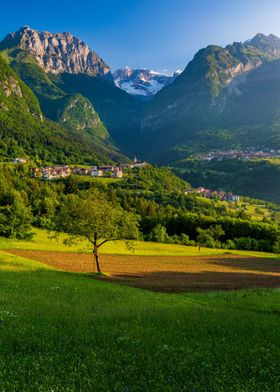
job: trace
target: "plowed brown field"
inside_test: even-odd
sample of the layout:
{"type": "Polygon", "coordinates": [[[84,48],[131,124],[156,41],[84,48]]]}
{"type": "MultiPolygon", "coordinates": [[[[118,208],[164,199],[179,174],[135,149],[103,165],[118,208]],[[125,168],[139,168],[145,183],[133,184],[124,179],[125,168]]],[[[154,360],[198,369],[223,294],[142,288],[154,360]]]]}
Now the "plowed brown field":
{"type": "MultiPolygon", "coordinates": [[[[156,291],[171,292],[203,291],[212,290],[229,290],[245,288],[274,287],[280,287],[280,261],[274,259],[264,258],[244,257],[229,255],[198,257],[140,256],[101,255],[101,268],[108,273],[110,277],[96,278],[105,280],[156,291]]],[[[17,250],[10,250],[7,252],[23,257],[35,260],[56,268],[67,271],[89,273],[95,271],[93,258],[91,254],[39,251],[17,250]]]]}

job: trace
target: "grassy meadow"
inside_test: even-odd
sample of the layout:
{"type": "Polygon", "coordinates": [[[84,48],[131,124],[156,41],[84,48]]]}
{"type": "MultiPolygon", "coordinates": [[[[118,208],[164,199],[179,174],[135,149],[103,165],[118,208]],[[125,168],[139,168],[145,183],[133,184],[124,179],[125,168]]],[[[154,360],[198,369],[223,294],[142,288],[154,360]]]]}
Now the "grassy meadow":
{"type": "MultiPolygon", "coordinates": [[[[234,255],[260,257],[276,257],[276,255],[272,253],[268,253],[253,251],[227,250],[221,249],[203,248],[199,251],[197,246],[187,246],[171,244],[166,244],[153,242],[133,241],[133,248],[127,247],[126,241],[116,241],[114,242],[109,242],[100,248],[100,252],[104,254],[151,256],[204,256],[230,254],[234,255]]],[[[36,229],[32,229],[35,234],[31,241],[7,239],[7,238],[0,237],[0,249],[12,249],[35,250],[50,251],[73,252],[91,252],[90,244],[86,241],[80,242],[71,246],[64,244],[63,242],[67,237],[65,234],[61,235],[57,238],[53,238],[51,233],[44,230],[36,229]]]]}
{"type": "MultiPolygon", "coordinates": [[[[167,294],[154,292],[93,279],[91,274],[65,272],[29,259],[7,253],[8,249],[30,249],[65,252],[80,252],[86,248],[86,243],[70,248],[62,243],[62,237],[59,242],[48,239],[48,232],[36,230],[36,237],[30,242],[0,239],[0,392],[40,392],[113,391],[120,392],[135,391],[238,392],[265,392],[280,391],[280,340],[279,317],[280,289],[245,290],[222,292],[167,294]]],[[[151,243],[136,243],[134,253],[140,255],[178,255],[199,255],[197,248],[151,243]]],[[[128,250],[122,242],[110,244],[103,249],[104,253],[128,254],[128,250]]],[[[200,255],[217,254],[222,250],[203,249],[200,255]]]]}
{"type": "Polygon", "coordinates": [[[1,251],[0,259],[0,391],[7,391],[104,391],[232,391],[236,392],[255,391],[280,391],[280,375],[279,371],[280,347],[279,312],[280,290],[245,291],[195,294],[163,294],[97,281],[87,274],[61,272],[33,261],[7,254],[1,251]]]}

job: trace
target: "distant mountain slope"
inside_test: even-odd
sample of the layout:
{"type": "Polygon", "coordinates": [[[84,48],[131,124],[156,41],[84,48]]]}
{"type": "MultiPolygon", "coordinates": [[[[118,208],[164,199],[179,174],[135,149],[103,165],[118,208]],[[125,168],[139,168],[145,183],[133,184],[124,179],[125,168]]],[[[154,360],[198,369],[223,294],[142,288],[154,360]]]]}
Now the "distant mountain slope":
{"type": "Polygon", "coordinates": [[[32,92],[18,77],[2,58],[0,57],[0,150],[0,159],[12,158],[19,156],[34,158],[41,160],[57,162],[94,161],[103,161],[101,156],[88,147],[86,143],[82,143],[74,137],[64,128],[57,124],[44,118],[41,112],[38,100],[32,92]]]}
{"type": "Polygon", "coordinates": [[[0,44],[1,54],[21,78],[32,90],[39,100],[43,114],[48,118],[61,123],[63,109],[66,101],[70,101],[77,107],[68,112],[68,119],[62,125],[71,131],[76,130],[80,136],[83,129],[83,139],[87,139],[89,145],[96,146],[95,150],[103,154],[105,149],[105,157],[116,159],[125,159],[115,147],[113,140],[125,151],[127,142],[136,134],[140,132],[141,113],[144,104],[115,86],[110,69],[99,56],[92,51],[82,42],[68,33],[56,34],[41,32],[25,27],[16,32],[9,34],[0,44]],[[92,121],[89,122],[89,113],[91,113],[92,121]],[[74,118],[79,112],[78,121],[74,118]],[[72,121],[68,120],[72,114],[72,121]],[[92,107],[88,108],[89,102],[92,107]]]}
{"type": "Polygon", "coordinates": [[[33,91],[39,101],[37,113],[53,121],[60,130],[67,133],[67,137],[98,158],[120,160],[125,159],[119,150],[131,157],[135,155],[157,163],[168,163],[183,159],[190,153],[215,149],[258,147],[280,148],[280,38],[273,35],[266,36],[261,33],[244,43],[234,43],[225,47],[211,45],[199,51],[181,74],[172,81],[166,76],[148,70],[127,68],[114,73],[115,84],[109,66],[83,42],[67,33],[56,34],[38,31],[25,27],[16,32],[9,34],[0,44],[0,54],[24,83],[33,91]],[[140,99],[117,87],[115,83],[130,92],[149,99],[140,99]],[[153,95],[165,83],[169,84],[153,95]]]}
{"type": "Polygon", "coordinates": [[[258,35],[245,43],[235,43],[224,48],[217,46],[209,46],[199,51],[180,76],[170,85],[162,89],[154,98],[146,108],[141,126],[142,134],[138,141],[145,156],[159,162],[173,160],[184,156],[188,151],[237,146],[249,146],[262,145],[278,147],[278,112],[280,108],[279,61],[280,56],[279,43],[280,39],[274,36],[258,35]],[[148,140],[148,149],[144,150],[148,140]]]}
{"type": "Polygon", "coordinates": [[[92,105],[88,100],[80,95],[67,94],[56,86],[42,68],[38,66],[33,57],[25,51],[10,49],[1,53],[7,61],[1,60],[1,67],[6,71],[0,74],[0,84],[3,90],[0,99],[0,122],[1,128],[0,133],[2,137],[0,152],[0,157],[28,156],[39,159],[57,162],[79,162],[106,163],[111,160],[120,161],[127,160],[112,143],[109,134],[92,105]],[[13,97],[11,93],[7,98],[5,94],[13,86],[20,95],[13,97]],[[4,77],[5,73],[13,75],[8,81],[4,77]],[[11,64],[18,75],[12,71],[7,62],[11,64]],[[18,78],[22,77],[25,83],[18,78]],[[48,117],[51,121],[47,120],[44,116],[48,117]],[[27,83],[33,92],[26,85],[27,83]],[[37,99],[33,93],[37,95],[37,99]]]}
{"type": "Polygon", "coordinates": [[[151,98],[164,87],[172,83],[175,79],[180,73],[180,71],[175,72],[173,75],[168,74],[164,72],[156,72],[151,70],[145,69],[133,69],[127,66],[123,69],[116,70],[113,74],[114,80],[116,85],[128,93],[137,96],[141,98],[151,98]]]}
{"type": "Polygon", "coordinates": [[[247,160],[231,159],[207,161],[200,161],[192,159],[187,159],[174,163],[173,170],[177,175],[190,182],[193,187],[205,187],[210,189],[231,191],[236,194],[273,202],[280,203],[280,169],[279,160],[264,160],[266,159],[247,160]]]}

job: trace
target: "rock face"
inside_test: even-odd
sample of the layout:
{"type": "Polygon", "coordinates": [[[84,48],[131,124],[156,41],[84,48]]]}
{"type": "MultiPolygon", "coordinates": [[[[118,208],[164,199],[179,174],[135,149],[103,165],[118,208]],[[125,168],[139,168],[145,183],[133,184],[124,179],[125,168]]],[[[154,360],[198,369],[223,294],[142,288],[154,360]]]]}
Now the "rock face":
{"type": "Polygon", "coordinates": [[[0,87],[3,91],[3,94],[7,97],[12,96],[10,95],[14,94],[19,97],[22,97],[22,91],[19,82],[12,76],[10,76],[5,79],[0,80],[0,87]]]}
{"type": "Polygon", "coordinates": [[[94,52],[82,41],[66,32],[62,33],[58,33],[40,32],[25,26],[18,31],[8,34],[0,44],[0,50],[16,46],[23,50],[30,52],[35,58],[39,65],[47,72],[58,74],[64,72],[74,74],[83,73],[91,76],[104,77],[112,81],[112,77],[109,66],[94,52]]]}
{"type": "Polygon", "coordinates": [[[259,49],[259,50],[267,53],[273,56],[279,56],[280,54],[280,38],[272,34],[271,34],[267,36],[263,34],[259,33],[251,40],[245,42],[246,45],[250,45],[255,47],[259,49]]]}
{"type": "Polygon", "coordinates": [[[168,85],[174,81],[176,77],[180,74],[180,71],[176,71],[173,75],[167,73],[161,72],[156,72],[151,70],[145,69],[133,69],[127,66],[123,69],[119,69],[113,73],[114,80],[116,85],[128,93],[135,96],[142,97],[151,98],[164,87],[168,85]]]}
{"type": "Polygon", "coordinates": [[[4,112],[2,111],[9,112],[9,116],[12,116],[12,120],[17,120],[19,124],[23,123],[23,118],[28,118],[30,122],[35,119],[41,122],[43,119],[39,104],[37,100],[30,90],[24,84],[10,68],[0,56],[0,119],[4,112]],[[17,119],[16,113],[18,113],[19,119],[17,119]]]}

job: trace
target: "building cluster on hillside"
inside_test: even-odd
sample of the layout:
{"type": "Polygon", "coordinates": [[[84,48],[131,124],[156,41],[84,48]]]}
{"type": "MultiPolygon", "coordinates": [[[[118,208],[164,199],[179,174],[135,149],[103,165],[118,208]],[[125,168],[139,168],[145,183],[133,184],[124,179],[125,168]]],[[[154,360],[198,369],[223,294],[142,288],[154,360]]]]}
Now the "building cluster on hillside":
{"type": "Polygon", "coordinates": [[[239,202],[240,201],[240,197],[230,192],[218,191],[208,189],[201,187],[200,187],[196,189],[187,189],[185,192],[186,196],[188,194],[196,194],[196,195],[210,199],[217,199],[223,201],[235,202],[239,202]]]}
{"type": "Polygon", "coordinates": [[[234,159],[247,160],[261,158],[265,159],[274,158],[280,158],[280,151],[271,149],[258,150],[254,149],[237,150],[231,149],[233,150],[219,151],[213,151],[205,153],[201,153],[196,155],[197,159],[210,161],[214,160],[221,161],[225,159],[234,159]]]}
{"type": "Polygon", "coordinates": [[[53,179],[66,177],[71,175],[71,168],[68,166],[47,166],[42,168],[36,167],[32,168],[31,171],[34,177],[39,177],[46,180],[50,180],[53,179]]]}
{"type": "Polygon", "coordinates": [[[121,164],[117,166],[112,165],[100,166],[92,166],[89,168],[81,167],[77,166],[72,168],[67,165],[65,166],[56,166],[36,167],[32,168],[31,171],[34,177],[40,177],[43,179],[48,180],[67,177],[72,174],[82,176],[98,177],[102,177],[123,178],[123,172],[128,169],[139,168],[145,168],[148,164],[145,162],[141,162],[135,158],[133,163],[121,164]]]}
{"type": "Polygon", "coordinates": [[[14,158],[13,161],[13,163],[23,164],[27,163],[27,159],[25,158],[14,158]]]}

